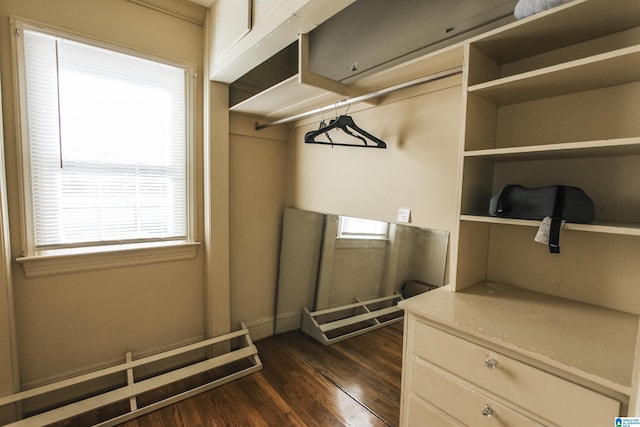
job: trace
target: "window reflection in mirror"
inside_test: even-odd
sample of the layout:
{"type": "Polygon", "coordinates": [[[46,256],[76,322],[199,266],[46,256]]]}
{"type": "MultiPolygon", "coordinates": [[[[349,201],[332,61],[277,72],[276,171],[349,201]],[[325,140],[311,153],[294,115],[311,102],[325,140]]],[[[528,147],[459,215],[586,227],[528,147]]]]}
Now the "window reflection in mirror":
{"type": "Polygon", "coordinates": [[[332,310],[359,301],[363,301],[402,294],[405,283],[410,283],[419,290],[425,284],[432,285],[428,288],[443,286],[444,282],[449,235],[448,231],[423,228],[405,224],[396,224],[288,208],[284,212],[276,309],[275,332],[279,333],[301,328],[302,311],[332,310]]]}
{"type": "Polygon", "coordinates": [[[338,232],[337,237],[340,238],[368,239],[387,239],[389,224],[385,222],[374,220],[344,216],[340,216],[339,219],[338,232]]]}

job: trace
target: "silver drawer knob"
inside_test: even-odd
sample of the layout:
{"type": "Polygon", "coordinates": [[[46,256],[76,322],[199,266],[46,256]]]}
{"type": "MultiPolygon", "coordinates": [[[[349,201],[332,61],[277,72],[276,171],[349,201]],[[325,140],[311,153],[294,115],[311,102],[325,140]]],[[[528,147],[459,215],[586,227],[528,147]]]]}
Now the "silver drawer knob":
{"type": "Polygon", "coordinates": [[[489,404],[485,404],[481,410],[481,412],[482,416],[486,418],[491,418],[493,414],[494,411],[493,410],[489,404]]]}
{"type": "Polygon", "coordinates": [[[496,359],[492,358],[489,358],[485,360],[485,366],[490,369],[493,369],[497,367],[498,366],[498,362],[496,359]]]}

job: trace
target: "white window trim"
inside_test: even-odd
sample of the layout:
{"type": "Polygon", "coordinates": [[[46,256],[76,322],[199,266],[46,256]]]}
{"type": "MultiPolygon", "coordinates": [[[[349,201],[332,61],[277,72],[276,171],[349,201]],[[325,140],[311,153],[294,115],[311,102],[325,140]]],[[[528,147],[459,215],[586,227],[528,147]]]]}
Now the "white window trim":
{"type": "Polygon", "coordinates": [[[16,260],[23,266],[26,277],[37,277],[50,275],[180,260],[195,258],[200,243],[195,240],[196,217],[195,212],[195,158],[194,154],[195,102],[195,89],[197,70],[195,65],[98,39],[92,38],[45,24],[11,15],[10,22],[11,28],[13,61],[16,122],[16,137],[18,157],[17,167],[18,171],[22,253],[16,260]],[[25,28],[32,29],[45,33],[147,59],[185,68],[193,78],[186,79],[187,119],[187,215],[188,227],[186,240],[146,243],[139,243],[71,249],[37,252],[33,245],[34,232],[31,221],[26,221],[31,212],[29,163],[24,161],[28,158],[28,143],[23,142],[23,136],[28,134],[26,128],[26,103],[21,101],[25,99],[24,86],[19,82],[24,81],[24,76],[20,75],[19,58],[23,55],[21,43],[17,41],[18,34],[25,28]]]}
{"type": "Polygon", "coordinates": [[[102,248],[100,252],[72,253],[70,249],[63,253],[16,258],[16,261],[22,265],[25,273],[25,277],[30,278],[115,268],[182,260],[195,259],[200,242],[171,242],[163,244],[145,244],[141,246],[133,244],[102,248]]]}

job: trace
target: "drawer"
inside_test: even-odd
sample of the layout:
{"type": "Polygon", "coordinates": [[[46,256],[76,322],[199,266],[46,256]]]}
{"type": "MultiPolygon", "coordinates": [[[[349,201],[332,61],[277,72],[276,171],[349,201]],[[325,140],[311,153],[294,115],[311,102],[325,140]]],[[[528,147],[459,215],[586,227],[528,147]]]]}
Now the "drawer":
{"type": "MultiPolygon", "coordinates": [[[[425,363],[415,359],[411,366],[412,372],[410,387],[411,391],[464,425],[472,427],[483,426],[519,427],[524,426],[530,427],[542,425],[515,411],[474,389],[458,382],[451,376],[444,373],[437,372],[425,363]]],[[[424,426],[437,426],[440,424],[429,424],[425,422],[424,426]]]]}
{"type": "Polygon", "coordinates": [[[542,417],[558,425],[602,426],[611,424],[611,420],[619,415],[620,402],[523,363],[437,329],[415,320],[413,347],[410,352],[462,378],[542,417]]]}
{"type": "Polygon", "coordinates": [[[403,423],[408,427],[460,427],[463,426],[446,416],[441,414],[423,402],[417,399],[413,396],[410,396],[407,403],[408,406],[407,421],[403,423]]]}

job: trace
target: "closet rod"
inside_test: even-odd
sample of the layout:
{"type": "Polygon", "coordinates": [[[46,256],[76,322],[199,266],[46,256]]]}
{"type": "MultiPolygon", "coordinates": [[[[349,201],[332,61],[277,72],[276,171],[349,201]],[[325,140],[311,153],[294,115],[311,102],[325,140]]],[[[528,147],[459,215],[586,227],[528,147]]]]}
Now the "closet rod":
{"type": "Polygon", "coordinates": [[[311,116],[330,110],[334,110],[341,107],[364,101],[384,95],[402,89],[441,79],[462,73],[462,66],[458,66],[453,68],[402,83],[362,95],[342,100],[330,105],[323,106],[307,112],[301,113],[267,123],[261,124],[256,120],[255,129],[260,130],[272,126],[287,123],[311,116]]]}

